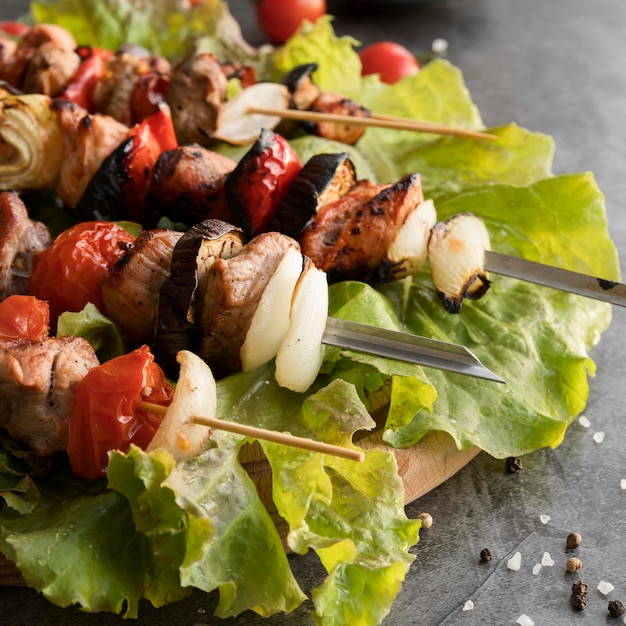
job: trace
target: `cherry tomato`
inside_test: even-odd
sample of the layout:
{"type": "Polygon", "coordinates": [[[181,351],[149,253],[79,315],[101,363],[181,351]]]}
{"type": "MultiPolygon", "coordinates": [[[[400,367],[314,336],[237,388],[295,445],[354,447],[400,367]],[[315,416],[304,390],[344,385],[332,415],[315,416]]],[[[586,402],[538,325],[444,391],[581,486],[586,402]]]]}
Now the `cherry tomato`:
{"type": "Polygon", "coordinates": [[[100,221],[79,223],[58,235],[51,247],[36,254],[33,261],[29,285],[30,295],[49,302],[51,322],[55,325],[59,315],[65,311],[80,312],[89,301],[101,311],[105,311],[100,289],[100,285],[105,272],[119,258],[124,254],[126,244],[134,242],[134,237],[115,223],[100,221]]]}
{"type": "Polygon", "coordinates": [[[407,49],[399,44],[385,41],[372,44],[362,49],[359,53],[362,66],[362,75],[379,74],[381,81],[388,84],[392,84],[406,76],[418,73],[420,68],[417,60],[413,54],[407,49]]]}
{"type": "Polygon", "coordinates": [[[148,347],[145,345],[129,353],[110,360],[90,370],[76,387],[69,425],[68,453],[73,472],[78,476],[91,479],[99,478],[105,474],[110,450],[119,450],[125,453],[133,443],[144,450],[152,439],[162,420],[162,416],[139,409],[140,402],[145,401],[164,406],[171,404],[173,390],[148,347]]]}
{"type": "Polygon", "coordinates": [[[9,35],[16,37],[20,37],[24,35],[29,31],[30,31],[30,27],[26,24],[14,21],[2,21],[0,24],[0,30],[9,35]]]}
{"type": "Polygon", "coordinates": [[[24,295],[11,295],[0,303],[0,341],[11,341],[17,339],[25,339],[33,341],[38,341],[48,336],[50,316],[49,307],[47,303],[32,296],[24,295]]]}
{"type": "Polygon", "coordinates": [[[257,16],[260,25],[263,31],[274,43],[281,44],[295,34],[304,20],[314,22],[321,16],[325,14],[327,9],[326,0],[260,0],[256,6],[257,16]]]}

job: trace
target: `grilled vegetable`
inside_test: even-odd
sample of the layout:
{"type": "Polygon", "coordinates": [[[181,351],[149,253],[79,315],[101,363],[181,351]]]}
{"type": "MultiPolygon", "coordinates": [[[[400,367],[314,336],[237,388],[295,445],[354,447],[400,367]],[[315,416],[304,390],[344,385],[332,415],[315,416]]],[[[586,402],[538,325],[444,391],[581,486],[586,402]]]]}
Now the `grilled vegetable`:
{"type": "Polygon", "coordinates": [[[157,360],[168,376],[175,378],[178,370],[176,355],[180,350],[193,349],[199,342],[199,332],[196,320],[196,300],[198,289],[202,294],[206,288],[207,274],[218,258],[230,258],[240,250],[244,242],[243,232],[234,226],[218,220],[206,220],[196,225],[184,233],[177,243],[172,256],[170,276],[162,284],[159,294],[153,351],[157,360]]]}
{"type": "Polygon", "coordinates": [[[301,161],[293,149],[283,137],[265,128],[255,143],[241,159],[234,170],[226,179],[225,186],[227,200],[231,210],[249,238],[267,230],[278,207],[288,193],[290,186],[302,168],[301,161]]]}
{"type": "Polygon", "coordinates": [[[432,230],[428,248],[432,279],[446,310],[451,313],[460,313],[463,299],[477,300],[484,295],[490,286],[488,275],[484,268],[484,251],[490,249],[490,239],[483,220],[479,217],[470,213],[463,213],[455,216],[446,221],[437,223],[432,230]]]}
{"type": "Polygon", "coordinates": [[[353,163],[345,152],[335,154],[320,154],[312,156],[305,164],[289,186],[285,198],[278,206],[270,225],[270,229],[278,231],[298,239],[308,224],[323,206],[334,202],[349,192],[357,184],[356,171],[353,163]]]}

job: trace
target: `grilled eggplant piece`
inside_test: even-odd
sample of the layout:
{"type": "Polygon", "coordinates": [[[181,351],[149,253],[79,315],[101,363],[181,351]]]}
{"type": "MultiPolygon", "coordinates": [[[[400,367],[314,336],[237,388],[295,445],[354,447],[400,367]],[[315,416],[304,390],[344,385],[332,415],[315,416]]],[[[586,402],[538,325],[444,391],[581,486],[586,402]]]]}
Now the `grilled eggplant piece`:
{"type": "Polygon", "coordinates": [[[137,347],[143,344],[149,344],[153,339],[160,288],[170,275],[171,261],[175,245],[184,233],[163,229],[143,231],[129,247],[126,253],[108,270],[103,279],[101,289],[107,315],[117,324],[131,347],[137,347]]]}
{"type": "Polygon", "coordinates": [[[470,213],[462,213],[435,225],[432,230],[428,246],[428,253],[433,281],[445,308],[450,313],[460,313],[463,299],[477,300],[485,294],[491,284],[484,266],[485,251],[490,249],[489,235],[482,219],[470,213]]]}
{"type": "Polygon", "coordinates": [[[423,199],[420,175],[411,173],[392,185],[378,185],[362,180],[348,193],[335,202],[323,206],[305,230],[300,240],[303,253],[312,259],[316,266],[327,273],[329,282],[350,279],[369,281],[383,261],[391,244],[408,216],[423,199]]]}
{"type": "Polygon", "coordinates": [[[0,427],[11,435],[14,439],[33,450],[43,457],[48,457],[67,448],[69,419],[76,386],[89,370],[99,364],[96,354],[85,339],[73,337],[49,337],[38,341],[19,340],[0,344],[0,427]]]}
{"type": "Polygon", "coordinates": [[[320,95],[322,90],[313,82],[312,75],[319,67],[317,63],[310,63],[297,66],[283,76],[280,82],[288,88],[291,98],[291,107],[300,110],[308,110],[320,95]]]}
{"type": "Polygon", "coordinates": [[[355,166],[346,153],[320,154],[312,156],[304,165],[289,187],[287,194],[278,207],[268,229],[278,231],[298,239],[308,224],[316,215],[320,207],[334,202],[349,192],[357,183],[355,166]]]}
{"type": "Polygon", "coordinates": [[[177,378],[178,366],[175,355],[181,350],[196,350],[200,340],[200,336],[197,323],[196,304],[197,293],[205,293],[208,273],[215,262],[222,258],[226,259],[236,254],[244,246],[244,236],[241,229],[219,220],[206,220],[196,225],[184,233],[175,246],[172,257],[170,275],[162,284],[159,294],[153,349],[156,360],[170,378],[177,378]]]}
{"type": "Polygon", "coordinates": [[[428,255],[428,244],[431,230],[437,222],[437,216],[433,200],[425,200],[419,204],[408,216],[388,248],[386,256],[377,270],[375,276],[377,280],[390,281],[400,279],[418,271],[426,260],[428,255]]]}
{"type": "Polygon", "coordinates": [[[6,191],[0,193],[0,301],[13,294],[28,294],[28,277],[33,253],[51,246],[52,241],[49,231],[43,223],[29,220],[26,207],[16,192],[6,191]]]}
{"type": "Polygon", "coordinates": [[[217,127],[218,112],[226,97],[227,80],[214,55],[209,53],[201,53],[186,59],[174,69],[166,96],[166,101],[170,106],[179,144],[197,143],[201,145],[209,145],[212,140],[212,136],[217,127]]]}
{"type": "MultiPolygon", "coordinates": [[[[370,117],[370,111],[349,98],[329,92],[322,92],[312,104],[309,110],[313,112],[342,115],[361,118],[370,117]]],[[[365,131],[367,127],[354,125],[348,122],[342,123],[318,121],[320,122],[308,122],[304,125],[311,133],[327,139],[341,142],[350,145],[356,144],[365,131]]]]}
{"type": "Polygon", "coordinates": [[[207,279],[199,291],[199,325],[201,336],[200,348],[198,353],[209,365],[217,378],[242,369],[240,352],[251,324],[253,317],[263,293],[289,248],[299,248],[295,240],[276,232],[262,233],[245,245],[239,253],[228,259],[220,258],[215,261],[207,273],[207,279]]]}
{"type": "Polygon", "coordinates": [[[226,196],[230,209],[249,238],[253,237],[267,230],[278,207],[287,194],[290,186],[302,167],[299,157],[284,138],[270,130],[264,129],[255,143],[239,162],[234,170],[227,178],[225,184],[226,196]]]}
{"type": "Polygon", "coordinates": [[[228,222],[235,220],[228,206],[225,194],[225,180],[235,169],[236,163],[231,159],[196,144],[176,148],[162,153],[155,164],[146,199],[146,204],[153,213],[151,221],[156,222],[162,216],[167,216],[173,221],[191,225],[207,219],[218,219],[228,222]]]}

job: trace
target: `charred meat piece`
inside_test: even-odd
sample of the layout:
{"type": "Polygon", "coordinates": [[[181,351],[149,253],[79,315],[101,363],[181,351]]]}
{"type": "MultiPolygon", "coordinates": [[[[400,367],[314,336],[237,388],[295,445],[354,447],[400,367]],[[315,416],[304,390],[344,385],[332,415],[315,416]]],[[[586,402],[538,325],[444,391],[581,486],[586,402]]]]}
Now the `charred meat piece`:
{"type": "Polygon", "coordinates": [[[198,296],[199,324],[201,339],[199,354],[210,366],[217,377],[241,370],[240,350],[244,342],[259,301],[270,279],[289,248],[299,247],[296,241],[291,238],[276,232],[268,232],[260,235],[247,243],[239,253],[228,259],[218,258],[210,268],[198,296]]]}
{"type": "Polygon", "coordinates": [[[299,157],[284,138],[270,130],[264,129],[255,143],[239,162],[234,170],[227,178],[225,183],[226,197],[231,210],[249,238],[257,235],[267,230],[278,207],[285,197],[292,182],[303,167],[299,157]]]}
{"type": "Polygon", "coordinates": [[[59,94],[72,78],[80,65],[80,56],[72,50],[64,50],[51,43],[44,43],[33,52],[26,67],[21,87],[23,93],[40,93],[54,97],[59,94]]]}
{"type": "Polygon", "coordinates": [[[346,153],[320,154],[312,156],[304,165],[289,187],[286,197],[278,207],[268,229],[278,231],[298,239],[308,224],[315,216],[321,207],[334,202],[345,195],[357,184],[356,171],[353,163],[346,153]]]}
{"type": "Polygon", "coordinates": [[[319,66],[315,63],[298,65],[283,76],[280,82],[288,88],[291,95],[291,107],[300,110],[308,110],[321,94],[321,90],[314,82],[312,78],[313,72],[317,70],[319,66]]]}
{"type": "Polygon", "coordinates": [[[137,347],[145,343],[150,344],[153,338],[160,288],[170,274],[171,261],[175,245],[183,233],[164,229],[143,231],[127,251],[106,273],[102,282],[102,295],[107,315],[118,325],[131,347],[137,347]]]}
{"type": "Polygon", "coordinates": [[[198,293],[206,289],[207,276],[217,259],[228,258],[237,254],[244,244],[244,236],[242,230],[219,220],[206,220],[187,230],[178,241],[173,252],[169,277],[162,284],[159,295],[154,340],[152,350],[156,360],[170,378],[177,378],[179,365],[176,360],[177,353],[181,350],[191,350],[195,352],[200,340],[196,317],[196,308],[198,293]]]}
{"type": "Polygon", "coordinates": [[[209,53],[201,53],[186,59],[174,69],[166,96],[166,101],[170,106],[179,144],[197,143],[201,145],[208,145],[211,140],[211,135],[216,129],[218,111],[226,97],[227,80],[214,55],[209,53]]]}
{"type": "MultiPolygon", "coordinates": [[[[312,104],[309,110],[315,112],[342,115],[363,118],[371,116],[369,111],[354,101],[346,97],[328,92],[322,92],[312,104]]],[[[365,131],[367,127],[345,123],[327,122],[321,121],[308,123],[306,125],[310,132],[324,138],[341,142],[350,145],[355,144],[365,131]]]]}
{"type": "Polygon", "coordinates": [[[124,52],[117,55],[107,63],[106,72],[96,86],[93,95],[93,102],[96,112],[108,115],[130,127],[137,121],[134,116],[131,101],[135,86],[142,75],[154,72],[165,74],[169,73],[170,69],[169,63],[162,58],[124,52]]]}
{"type": "Polygon", "coordinates": [[[52,337],[34,342],[23,340],[0,344],[0,428],[9,433],[14,439],[38,453],[43,458],[66,449],[68,438],[68,426],[75,388],[88,370],[100,364],[91,346],[85,339],[73,337],[56,338],[52,337]]]}
{"type": "Polygon", "coordinates": [[[256,83],[256,70],[254,66],[237,64],[237,63],[228,62],[220,64],[222,71],[227,80],[235,79],[240,81],[242,88],[246,88],[256,83]]]}
{"type": "Polygon", "coordinates": [[[420,175],[412,174],[391,185],[377,185],[362,181],[354,189],[335,202],[322,207],[316,216],[306,229],[300,239],[303,254],[311,258],[317,267],[325,271],[330,282],[349,279],[369,281],[385,257],[391,243],[409,215],[423,199],[420,175]]]}
{"type": "Polygon", "coordinates": [[[162,153],[155,164],[147,195],[146,203],[153,213],[153,221],[157,221],[162,216],[167,216],[173,221],[191,225],[210,218],[233,222],[234,218],[228,207],[225,195],[225,179],[236,168],[236,163],[231,159],[196,144],[179,147],[162,153]]]}
{"type": "Polygon", "coordinates": [[[32,256],[37,251],[50,247],[52,240],[49,232],[43,223],[30,220],[25,206],[16,192],[10,191],[0,192],[0,300],[3,300],[11,294],[28,294],[28,278],[32,256]]]}
{"type": "Polygon", "coordinates": [[[84,109],[73,103],[66,101],[54,101],[52,107],[56,110],[62,133],[65,157],[61,165],[57,192],[66,205],[71,208],[76,207],[87,186],[103,162],[129,135],[129,128],[109,116],[103,115],[91,115],[84,109]]]}
{"type": "Polygon", "coordinates": [[[66,29],[58,25],[45,23],[36,25],[29,29],[20,42],[20,47],[27,48],[37,48],[48,42],[63,50],[75,50],[78,45],[73,35],[66,29]]]}

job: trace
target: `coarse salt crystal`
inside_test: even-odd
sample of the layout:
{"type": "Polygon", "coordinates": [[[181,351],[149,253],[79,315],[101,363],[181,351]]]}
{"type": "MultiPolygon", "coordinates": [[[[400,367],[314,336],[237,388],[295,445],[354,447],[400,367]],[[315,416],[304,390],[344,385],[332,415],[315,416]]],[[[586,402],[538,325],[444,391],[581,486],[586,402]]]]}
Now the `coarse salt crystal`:
{"type": "Polygon", "coordinates": [[[474,604],[472,600],[467,600],[464,605],[462,609],[464,611],[470,611],[474,609],[474,604]]]}
{"type": "Polygon", "coordinates": [[[536,563],[538,564],[535,564],[532,571],[533,575],[538,575],[542,568],[542,564],[540,563],[536,563]]]}
{"type": "Polygon", "coordinates": [[[585,428],[589,428],[591,426],[591,422],[589,420],[585,415],[581,415],[578,420],[580,425],[585,428]]]}
{"type": "Polygon", "coordinates": [[[540,520],[543,524],[547,524],[550,520],[552,518],[548,515],[543,514],[541,515],[540,516],[540,520]]]}
{"type": "Polygon", "coordinates": [[[521,566],[521,561],[522,557],[521,552],[517,551],[507,562],[507,568],[514,571],[518,571],[521,566]]]}
{"type": "Polygon", "coordinates": [[[541,565],[549,567],[553,566],[555,562],[551,557],[551,556],[548,552],[544,552],[541,562],[541,565]]]}
{"type": "Polygon", "coordinates": [[[598,443],[602,443],[604,439],[605,435],[605,433],[601,431],[599,431],[594,433],[593,438],[594,442],[598,443]]]}
{"type": "Polygon", "coordinates": [[[626,479],[621,479],[620,484],[620,486],[622,490],[626,490],[626,479]]]}
{"type": "Polygon", "coordinates": [[[439,54],[445,53],[448,50],[449,44],[447,40],[442,38],[438,38],[433,41],[431,47],[432,51],[439,54]]]}
{"type": "Polygon", "coordinates": [[[607,595],[614,590],[614,584],[613,586],[610,582],[604,581],[600,581],[597,588],[599,592],[605,595],[607,595]]]}
{"type": "Polygon", "coordinates": [[[515,622],[521,626],[534,626],[534,621],[528,616],[524,614],[521,614],[515,622]]]}

